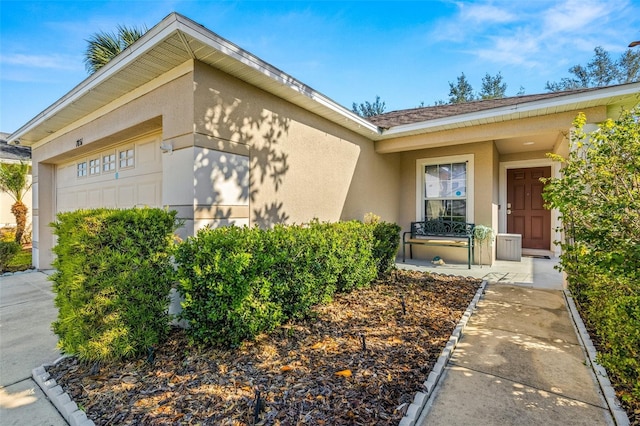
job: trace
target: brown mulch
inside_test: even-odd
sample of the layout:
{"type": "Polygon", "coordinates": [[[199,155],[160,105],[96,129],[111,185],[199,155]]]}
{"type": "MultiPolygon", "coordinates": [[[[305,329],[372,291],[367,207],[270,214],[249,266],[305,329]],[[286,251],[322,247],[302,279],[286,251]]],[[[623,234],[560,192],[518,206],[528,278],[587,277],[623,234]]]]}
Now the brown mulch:
{"type": "Polygon", "coordinates": [[[395,271],[389,280],[350,294],[336,296],[333,303],[315,308],[310,319],[285,325],[236,349],[200,348],[189,346],[183,330],[175,329],[167,341],[157,349],[152,364],[146,359],[103,365],[82,364],[75,358],[67,358],[47,370],[96,425],[377,425],[397,424],[427,377],[455,327],[481,284],[480,280],[406,271],[395,271]]]}

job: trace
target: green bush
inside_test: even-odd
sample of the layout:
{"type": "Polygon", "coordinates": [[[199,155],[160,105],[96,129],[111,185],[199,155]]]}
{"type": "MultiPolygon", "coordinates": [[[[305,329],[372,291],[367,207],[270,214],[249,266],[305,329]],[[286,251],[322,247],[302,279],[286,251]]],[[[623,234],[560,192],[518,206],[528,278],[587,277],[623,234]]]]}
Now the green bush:
{"type": "Polygon", "coordinates": [[[20,251],[21,249],[21,245],[14,241],[0,241],[0,271],[5,271],[12,260],[20,251]]]}
{"type": "Polygon", "coordinates": [[[191,340],[204,344],[238,345],[244,340],[253,338],[258,334],[272,329],[287,319],[306,316],[313,305],[330,301],[335,291],[347,291],[368,285],[376,276],[376,263],[373,258],[373,227],[356,221],[331,224],[315,221],[309,224],[289,226],[279,225],[269,230],[230,227],[200,230],[196,237],[190,238],[179,247],[176,254],[180,282],[179,289],[184,298],[182,318],[188,321],[191,340]]]}
{"type": "Polygon", "coordinates": [[[52,226],[58,239],[53,251],[57,256],[53,264],[57,271],[51,278],[54,283],[55,303],[59,310],[58,318],[53,324],[53,330],[59,337],[59,347],[66,353],[76,354],[81,360],[107,360],[131,357],[145,352],[160,341],[168,332],[170,319],[168,315],[169,295],[175,276],[171,260],[173,248],[173,233],[177,227],[176,212],[169,212],[159,209],[130,209],[126,210],[94,209],[59,214],[52,226]]]}
{"type": "Polygon", "coordinates": [[[624,112],[617,121],[608,119],[600,125],[598,130],[587,135],[582,131],[587,119],[582,113],[573,122],[576,129],[568,158],[551,157],[563,163],[562,177],[548,180],[544,195],[549,206],[559,210],[563,225],[564,240],[562,244],[561,269],[566,272],[570,290],[578,303],[582,315],[598,336],[599,346],[598,359],[612,377],[623,400],[640,401],[640,243],[640,132],[640,107],[624,112]]]}
{"type": "Polygon", "coordinates": [[[181,318],[187,320],[189,325],[188,332],[193,341],[205,344],[220,344],[235,345],[277,325],[283,316],[280,307],[271,300],[270,282],[266,279],[265,268],[269,268],[272,263],[270,255],[264,251],[264,231],[257,228],[222,227],[222,228],[200,230],[196,237],[189,238],[178,247],[176,254],[176,260],[178,264],[179,290],[183,297],[181,318]]]}
{"type": "Polygon", "coordinates": [[[374,238],[373,256],[376,262],[378,277],[384,277],[394,268],[400,242],[400,234],[401,228],[397,223],[379,222],[374,224],[373,234],[374,238]]]}

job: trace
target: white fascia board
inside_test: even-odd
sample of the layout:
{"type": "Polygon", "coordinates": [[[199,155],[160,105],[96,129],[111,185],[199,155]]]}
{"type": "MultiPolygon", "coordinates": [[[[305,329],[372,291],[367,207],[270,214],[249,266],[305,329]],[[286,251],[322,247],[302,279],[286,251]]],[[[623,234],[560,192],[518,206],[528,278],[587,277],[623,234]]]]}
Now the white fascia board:
{"type": "Polygon", "coordinates": [[[191,20],[176,13],[172,13],[153,27],[141,38],[118,55],[105,66],[91,75],[86,79],[57,101],[9,136],[8,140],[16,140],[84,95],[100,83],[108,79],[175,32],[180,31],[216,49],[230,57],[252,68],[302,94],[324,106],[344,116],[346,120],[350,120],[376,134],[380,133],[379,128],[366,120],[317,92],[285,73],[258,58],[191,20]]]}
{"type": "Polygon", "coordinates": [[[492,119],[511,115],[536,111],[544,111],[548,109],[570,105],[628,96],[636,94],[640,98],[640,83],[631,83],[633,84],[610,87],[548,99],[512,105],[471,113],[403,125],[396,126],[382,132],[383,138],[400,136],[406,133],[434,131],[451,126],[457,128],[469,126],[474,121],[492,119]]]}
{"type": "Polygon", "coordinates": [[[50,117],[74,102],[102,82],[108,79],[132,62],[138,57],[155,46],[158,41],[163,39],[171,34],[174,30],[170,22],[175,20],[174,16],[170,15],[151,29],[142,37],[137,41],[119,54],[106,65],[92,74],[53,104],[37,115],[10,136],[11,140],[20,139],[22,135],[41,124],[50,117]]]}
{"type": "Polygon", "coordinates": [[[343,116],[347,120],[352,121],[379,136],[380,132],[379,127],[311,88],[295,78],[252,54],[193,21],[180,15],[176,15],[180,31],[207,45],[208,45],[279,83],[300,94],[343,116]]]}

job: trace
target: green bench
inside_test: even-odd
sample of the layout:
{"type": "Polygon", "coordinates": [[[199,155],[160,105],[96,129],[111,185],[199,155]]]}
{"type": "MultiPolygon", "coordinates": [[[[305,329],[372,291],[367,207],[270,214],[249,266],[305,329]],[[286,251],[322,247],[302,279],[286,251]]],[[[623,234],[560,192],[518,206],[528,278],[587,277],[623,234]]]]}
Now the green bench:
{"type": "Polygon", "coordinates": [[[402,245],[402,261],[405,262],[406,258],[406,246],[409,246],[410,258],[413,258],[412,249],[413,245],[455,247],[467,249],[468,261],[469,270],[473,261],[475,224],[448,220],[435,219],[415,222],[411,222],[411,230],[403,233],[402,245]]]}

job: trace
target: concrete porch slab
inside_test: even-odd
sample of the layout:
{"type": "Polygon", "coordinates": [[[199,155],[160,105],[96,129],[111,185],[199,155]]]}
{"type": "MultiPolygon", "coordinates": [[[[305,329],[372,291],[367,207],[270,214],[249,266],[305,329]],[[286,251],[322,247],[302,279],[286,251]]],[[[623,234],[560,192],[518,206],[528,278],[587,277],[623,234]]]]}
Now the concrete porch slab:
{"type": "Polygon", "coordinates": [[[448,366],[445,372],[445,378],[440,389],[431,403],[428,420],[423,424],[452,426],[461,425],[505,426],[538,425],[556,426],[580,425],[599,425],[608,424],[607,410],[603,408],[542,389],[539,389],[497,376],[483,373],[457,366],[448,366]]]}
{"type": "Polygon", "coordinates": [[[573,344],[579,344],[573,326],[570,322],[565,308],[552,308],[527,305],[505,301],[484,299],[478,305],[478,310],[468,325],[467,330],[498,329],[515,333],[527,335],[549,340],[559,340],[573,344]]]}
{"type": "Polygon", "coordinates": [[[464,337],[456,348],[451,359],[452,364],[479,372],[502,377],[535,388],[552,392],[560,396],[600,406],[603,400],[593,390],[595,383],[589,366],[585,364],[583,351],[578,345],[567,343],[561,340],[554,341],[495,329],[466,330],[464,337]],[[584,384],[592,382],[593,386],[584,387],[584,384]]]}

